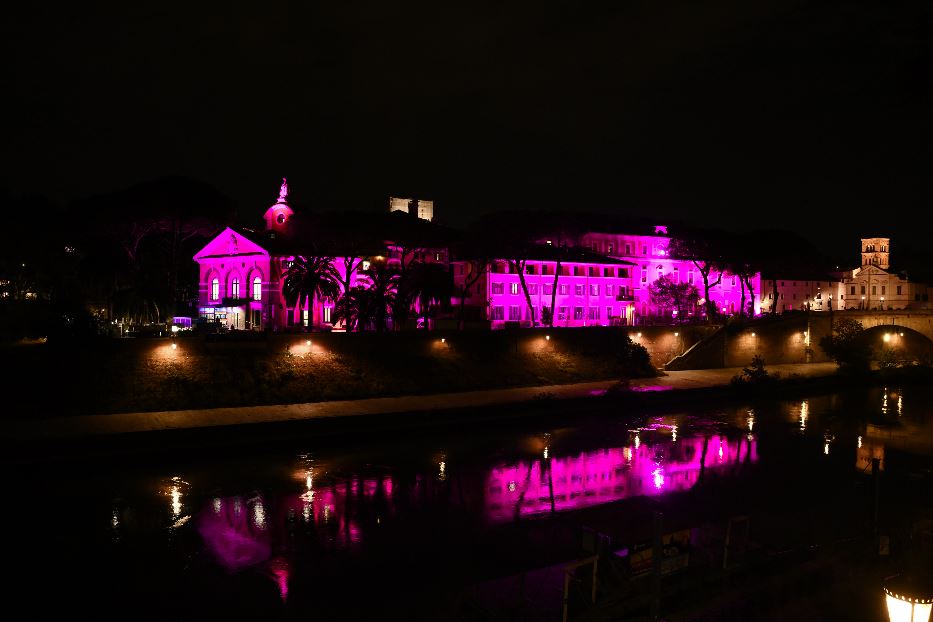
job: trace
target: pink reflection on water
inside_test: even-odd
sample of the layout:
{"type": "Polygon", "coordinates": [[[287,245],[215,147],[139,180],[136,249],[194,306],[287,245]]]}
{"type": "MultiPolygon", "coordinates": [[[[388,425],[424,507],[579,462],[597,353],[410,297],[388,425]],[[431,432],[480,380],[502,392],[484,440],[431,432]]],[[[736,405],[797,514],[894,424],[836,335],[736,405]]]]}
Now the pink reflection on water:
{"type": "Polygon", "coordinates": [[[268,531],[257,526],[251,518],[251,513],[243,509],[243,503],[240,498],[229,498],[214,502],[210,511],[201,512],[198,522],[198,529],[207,547],[222,566],[231,571],[237,570],[263,562],[270,557],[271,551],[268,531]]]}
{"type": "Polygon", "coordinates": [[[730,440],[718,434],[707,438],[695,437],[683,439],[676,443],[650,445],[644,442],[637,445],[583,452],[576,455],[499,466],[491,470],[486,480],[486,517],[493,521],[511,520],[516,517],[579,509],[636,496],[658,495],[691,488],[698,480],[702,469],[717,470],[745,462],[758,462],[757,441],[742,439],[730,440]],[[663,449],[664,456],[657,455],[663,449]]]}

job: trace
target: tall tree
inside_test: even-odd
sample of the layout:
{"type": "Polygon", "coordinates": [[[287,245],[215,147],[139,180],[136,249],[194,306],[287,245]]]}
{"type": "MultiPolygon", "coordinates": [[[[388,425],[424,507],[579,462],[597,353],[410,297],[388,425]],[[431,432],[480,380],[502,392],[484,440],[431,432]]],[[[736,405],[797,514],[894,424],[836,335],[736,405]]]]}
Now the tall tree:
{"type": "Polygon", "coordinates": [[[285,271],[282,288],[283,295],[288,305],[294,306],[296,314],[303,305],[308,308],[310,314],[313,318],[313,304],[315,300],[337,300],[341,292],[339,275],[334,267],[334,258],[329,256],[309,255],[311,256],[296,256],[285,271]]]}
{"type": "Polygon", "coordinates": [[[721,283],[726,261],[724,254],[724,235],[720,232],[684,231],[671,239],[668,247],[670,255],[675,258],[690,260],[699,272],[702,279],[707,322],[712,322],[717,313],[715,304],[710,295],[710,290],[721,283]],[[716,278],[712,280],[714,273],[716,278]]]}
{"type": "Polygon", "coordinates": [[[699,293],[696,287],[686,282],[676,282],[668,275],[663,275],[649,285],[648,289],[652,305],[660,309],[675,309],[681,321],[685,321],[690,309],[695,307],[699,299],[699,293]]]}

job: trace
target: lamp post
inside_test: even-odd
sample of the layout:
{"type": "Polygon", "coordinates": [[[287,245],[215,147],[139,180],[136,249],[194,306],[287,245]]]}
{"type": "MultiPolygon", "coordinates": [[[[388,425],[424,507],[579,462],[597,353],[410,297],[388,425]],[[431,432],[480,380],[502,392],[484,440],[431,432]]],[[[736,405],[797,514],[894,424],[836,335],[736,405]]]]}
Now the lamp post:
{"type": "Polygon", "coordinates": [[[890,622],[929,622],[933,608],[933,588],[927,585],[923,585],[907,576],[897,575],[886,580],[883,588],[885,595],[886,605],[890,622]]]}

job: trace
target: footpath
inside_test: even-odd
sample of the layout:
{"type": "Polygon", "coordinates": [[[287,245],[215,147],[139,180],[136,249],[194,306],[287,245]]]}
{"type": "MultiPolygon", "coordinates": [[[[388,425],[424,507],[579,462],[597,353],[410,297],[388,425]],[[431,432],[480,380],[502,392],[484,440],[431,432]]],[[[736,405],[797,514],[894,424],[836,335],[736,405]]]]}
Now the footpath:
{"type": "MultiPolygon", "coordinates": [[[[15,442],[56,441],[137,433],[210,428],[367,416],[421,414],[433,411],[492,408],[544,400],[574,400],[603,396],[615,383],[615,379],[565,385],[552,385],[438,394],[294,404],[128,413],[47,418],[26,420],[8,419],[0,436],[15,442]]],[[[633,380],[629,388],[635,393],[642,393],[647,400],[653,392],[684,391],[725,387],[742,368],[672,371],[661,377],[633,380]]],[[[770,373],[779,373],[785,378],[794,375],[804,378],[814,378],[832,375],[837,370],[834,363],[774,365],[767,368],[770,373]]]]}

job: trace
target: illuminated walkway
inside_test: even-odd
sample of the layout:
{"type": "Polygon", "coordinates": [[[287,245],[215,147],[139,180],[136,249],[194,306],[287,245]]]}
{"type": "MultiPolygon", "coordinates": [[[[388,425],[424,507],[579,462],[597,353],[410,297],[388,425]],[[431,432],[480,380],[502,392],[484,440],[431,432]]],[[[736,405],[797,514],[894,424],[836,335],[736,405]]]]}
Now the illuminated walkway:
{"type": "MultiPolygon", "coordinates": [[[[16,440],[31,441],[155,431],[179,430],[250,424],[373,415],[412,413],[459,408],[480,408],[521,403],[543,398],[554,399],[576,399],[601,395],[616,382],[612,380],[565,385],[555,385],[424,395],[310,403],[170,411],[145,412],[7,421],[6,426],[10,437],[16,440]]],[[[674,371],[663,377],[633,380],[633,390],[647,392],[724,387],[742,368],[674,371]]],[[[835,363],[768,365],[769,373],[779,373],[785,378],[793,374],[805,377],[829,376],[837,370],[835,363]]]]}

